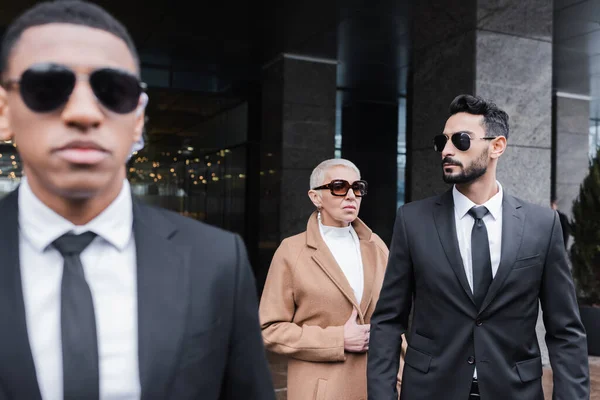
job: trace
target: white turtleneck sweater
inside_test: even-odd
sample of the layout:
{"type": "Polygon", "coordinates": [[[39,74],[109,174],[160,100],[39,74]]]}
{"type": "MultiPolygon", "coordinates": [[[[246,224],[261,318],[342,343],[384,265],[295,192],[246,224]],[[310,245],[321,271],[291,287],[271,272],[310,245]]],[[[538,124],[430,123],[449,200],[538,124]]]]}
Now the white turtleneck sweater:
{"type": "Polygon", "coordinates": [[[358,304],[360,304],[363,294],[364,280],[363,267],[359,239],[352,225],[345,227],[339,227],[325,226],[319,220],[319,226],[321,234],[325,242],[345,276],[353,290],[358,304]]]}

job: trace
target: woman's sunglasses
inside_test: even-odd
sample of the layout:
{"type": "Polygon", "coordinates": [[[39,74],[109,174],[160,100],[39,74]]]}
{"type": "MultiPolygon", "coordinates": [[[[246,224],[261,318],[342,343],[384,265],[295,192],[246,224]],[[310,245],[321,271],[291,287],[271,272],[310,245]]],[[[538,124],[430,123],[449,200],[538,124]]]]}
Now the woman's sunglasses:
{"type": "Polygon", "coordinates": [[[356,197],[362,197],[366,195],[368,186],[367,182],[363,180],[359,180],[351,183],[345,180],[333,180],[328,184],[313,188],[315,190],[329,189],[332,195],[337,196],[346,196],[351,187],[353,192],[356,197]]]}
{"type": "Polygon", "coordinates": [[[77,79],[87,79],[95,96],[106,109],[119,114],[128,114],[137,108],[142,92],[146,89],[146,85],[133,74],[124,70],[109,68],[103,68],[95,70],[88,75],[84,74],[77,74],[67,66],[51,63],[43,63],[34,65],[24,71],[19,80],[8,80],[2,84],[8,90],[18,86],[23,100],[27,107],[35,112],[42,113],[50,112],[58,109],[66,104],[74,89],[77,79]]]}
{"type": "MultiPolygon", "coordinates": [[[[479,139],[484,140],[492,140],[497,137],[491,137],[473,138],[466,132],[458,132],[451,135],[450,139],[453,144],[455,148],[461,151],[467,151],[471,145],[471,141],[479,139]]],[[[448,136],[444,134],[440,134],[435,136],[433,140],[434,146],[435,151],[442,152],[448,140],[448,136]]]]}

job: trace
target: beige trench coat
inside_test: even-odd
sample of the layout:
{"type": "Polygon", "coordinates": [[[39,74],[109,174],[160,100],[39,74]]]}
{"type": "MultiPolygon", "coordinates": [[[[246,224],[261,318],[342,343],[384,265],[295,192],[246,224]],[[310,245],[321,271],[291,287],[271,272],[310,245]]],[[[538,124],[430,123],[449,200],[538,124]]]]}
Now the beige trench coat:
{"type": "MultiPolygon", "coordinates": [[[[288,400],[367,400],[366,375],[367,354],[349,353],[344,351],[344,325],[355,307],[358,312],[357,324],[369,323],[377,301],[383,280],[388,257],[388,250],[384,242],[359,219],[354,222],[353,226],[359,238],[364,272],[364,292],[359,305],[356,300],[352,289],[321,236],[315,212],[310,218],[305,232],[284,240],[274,255],[266,281],[260,304],[260,319],[265,346],[270,351],[288,356],[288,400]]],[[[400,378],[403,364],[401,357],[400,378]]],[[[403,354],[406,346],[403,340],[403,354]]]]}

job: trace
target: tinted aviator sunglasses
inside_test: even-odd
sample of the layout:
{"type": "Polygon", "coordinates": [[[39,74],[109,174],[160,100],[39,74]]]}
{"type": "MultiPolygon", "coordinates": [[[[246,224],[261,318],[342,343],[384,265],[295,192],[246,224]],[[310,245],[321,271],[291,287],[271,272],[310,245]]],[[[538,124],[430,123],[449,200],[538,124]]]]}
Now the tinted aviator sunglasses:
{"type": "Polygon", "coordinates": [[[6,90],[11,90],[17,87],[26,106],[35,112],[42,113],[54,111],[66,104],[75,87],[78,78],[88,80],[96,99],[107,109],[118,114],[128,114],[137,108],[142,92],[146,89],[146,85],[133,74],[123,70],[111,68],[103,68],[97,69],[88,74],[78,74],[67,66],[51,63],[41,63],[32,66],[25,70],[19,79],[8,80],[2,83],[6,90]]]}
{"type": "Polygon", "coordinates": [[[351,183],[345,180],[333,180],[328,184],[313,188],[313,190],[318,190],[329,189],[332,195],[337,196],[346,196],[351,187],[353,192],[356,197],[362,197],[366,195],[368,186],[367,182],[363,180],[359,180],[351,183]]]}
{"type": "MultiPolygon", "coordinates": [[[[466,151],[470,148],[472,140],[492,140],[497,138],[495,137],[489,137],[473,138],[466,132],[458,132],[451,135],[450,139],[452,143],[458,150],[462,151],[466,151]]],[[[444,134],[440,134],[433,137],[434,150],[438,152],[442,152],[448,140],[448,136],[444,134]]]]}

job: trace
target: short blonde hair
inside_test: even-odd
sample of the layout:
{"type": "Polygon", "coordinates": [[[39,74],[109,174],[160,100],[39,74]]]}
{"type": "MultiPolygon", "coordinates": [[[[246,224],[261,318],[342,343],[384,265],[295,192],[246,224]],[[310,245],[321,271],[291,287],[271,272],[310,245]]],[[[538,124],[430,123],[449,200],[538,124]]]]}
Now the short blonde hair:
{"type": "Polygon", "coordinates": [[[310,189],[317,187],[322,185],[326,174],[329,169],[337,166],[341,166],[346,167],[355,171],[360,179],[360,172],[356,165],[350,161],[345,159],[337,158],[339,159],[329,159],[322,162],[312,171],[310,178],[310,189]]]}

